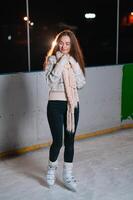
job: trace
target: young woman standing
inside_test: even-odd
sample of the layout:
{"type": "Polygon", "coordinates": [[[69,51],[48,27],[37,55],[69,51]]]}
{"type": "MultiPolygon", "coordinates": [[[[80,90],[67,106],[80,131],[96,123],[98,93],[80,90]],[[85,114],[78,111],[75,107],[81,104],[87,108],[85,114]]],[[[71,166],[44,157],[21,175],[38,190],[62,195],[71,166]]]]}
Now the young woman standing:
{"type": "Polygon", "coordinates": [[[76,191],[77,184],[72,172],[73,167],[74,149],[74,140],[79,118],[79,102],[78,89],[82,88],[85,84],[85,72],[83,55],[78,41],[74,33],[70,30],[64,30],[56,35],[54,42],[54,44],[48,52],[46,59],[45,57],[44,68],[46,77],[46,81],[49,87],[49,94],[47,108],[47,116],[52,136],[52,143],[50,147],[48,164],[48,168],[46,177],[47,183],[50,186],[54,185],[56,178],[56,171],[58,164],[58,158],[60,150],[62,146],[63,134],[64,132],[64,154],[63,177],[64,185],[71,190],[76,191]]]}

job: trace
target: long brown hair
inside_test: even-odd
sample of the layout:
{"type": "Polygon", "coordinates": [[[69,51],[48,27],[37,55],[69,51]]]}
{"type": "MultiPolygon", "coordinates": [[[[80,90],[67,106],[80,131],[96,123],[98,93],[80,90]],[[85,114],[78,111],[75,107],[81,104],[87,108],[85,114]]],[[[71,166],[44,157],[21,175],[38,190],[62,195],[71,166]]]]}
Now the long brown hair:
{"type": "Polygon", "coordinates": [[[55,55],[58,50],[59,50],[59,45],[58,45],[60,40],[62,36],[68,36],[70,37],[71,45],[70,51],[69,54],[75,58],[75,59],[79,64],[85,76],[85,65],[82,51],[79,43],[75,35],[71,30],[67,29],[57,34],[54,40],[54,42],[47,54],[47,56],[46,56],[44,64],[43,65],[45,69],[45,65],[46,67],[48,57],[52,55],[55,55]]]}

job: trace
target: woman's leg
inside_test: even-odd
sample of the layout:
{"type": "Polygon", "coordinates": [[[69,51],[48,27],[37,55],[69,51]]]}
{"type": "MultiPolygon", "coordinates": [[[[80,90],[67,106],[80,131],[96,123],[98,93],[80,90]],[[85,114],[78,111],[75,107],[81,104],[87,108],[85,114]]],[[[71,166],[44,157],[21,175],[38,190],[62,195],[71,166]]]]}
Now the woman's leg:
{"type": "Polygon", "coordinates": [[[49,159],[50,161],[55,162],[57,160],[60,150],[62,146],[63,127],[63,113],[64,105],[62,101],[49,101],[47,107],[47,116],[51,132],[53,141],[51,147],[50,145],[49,159]]]}
{"type": "Polygon", "coordinates": [[[52,136],[53,141],[51,147],[50,145],[49,157],[48,168],[46,178],[47,183],[49,186],[53,186],[55,182],[56,178],[56,171],[58,164],[58,160],[57,160],[62,144],[63,126],[63,113],[62,115],[63,106],[62,102],[58,101],[49,101],[47,107],[47,115],[50,128],[52,136]]]}
{"type": "Polygon", "coordinates": [[[74,117],[75,115],[75,132],[73,133],[71,133],[67,132],[66,127],[66,122],[65,124],[65,128],[64,143],[65,147],[64,156],[63,175],[63,179],[65,186],[69,189],[73,191],[76,191],[77,185],[76,180],[73,175],[73,165],[74,149],[74,140],[76,131],[78,123],[79,117],[79,104],[78,106],[75,110],[74,117]]]}
{"type": "Polygon", "coordinates": [[[73,162],[74,152],[74,143],[75,135],[78,123],[79,117],[79,103],[77,108],[75,108],[74,116],[75,118],[75,132],[73,133],[69,133],[66,128],[66,118],[65,116],[64,123],[64,147],[65,145],[64,154],[64,162],[73,162]]]}

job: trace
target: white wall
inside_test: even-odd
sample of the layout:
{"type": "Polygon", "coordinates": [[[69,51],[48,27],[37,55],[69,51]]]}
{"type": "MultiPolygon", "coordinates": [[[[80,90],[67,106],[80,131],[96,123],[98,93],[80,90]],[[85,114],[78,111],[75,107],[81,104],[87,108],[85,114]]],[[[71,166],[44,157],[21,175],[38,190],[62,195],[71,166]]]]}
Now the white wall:
{"type": "MultiPolygon", "coordinates": [[[[48,96],[48,88],[46,84],[44,72],[35,72],[31,73],[23,73],[4,75],[0,75],[0,152],[33,145],[36,144],[45,143],[51,140],[50,130],[48,125],[46,113],[48,96]]],[[[102,67],[98,67],[86,68],[86,84],[83,89],[79,90],[80,102],[80,116],[77,134],[82,134],[113,127],[120,125],[121,99],[121,90],[122,70],[122,66],[106,66],[102,67]]]]}
{"type": "Polygon", "coordinates": [[[79,128],[79,132],[90,132],[98,130],[102,130],[106,128],[109,128],[114,127],[120,125],[121,103],[121,92],[122,70],[122,66],[105,66],[107,67],[103,67],[89,68],[87,70],[87,83],[84,89],[80,94],[81,98],[82,112],[81,112],[79,128]]]}

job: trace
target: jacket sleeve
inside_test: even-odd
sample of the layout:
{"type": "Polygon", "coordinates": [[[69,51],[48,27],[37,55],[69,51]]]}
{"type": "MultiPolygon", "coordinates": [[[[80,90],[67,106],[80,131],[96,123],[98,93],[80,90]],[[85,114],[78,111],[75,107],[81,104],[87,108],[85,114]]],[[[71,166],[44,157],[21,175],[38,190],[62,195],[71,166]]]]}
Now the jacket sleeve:
{"type": "Polygon", "coordinates": [[[48,59],[48,60],[45,71],[46,80],[47,84],[51,87],[54,83],[54,86],[56,83],[57,85],[61,77],[63,69],[64,69],[64,66],[62,62],[57,62],[56,57],[54,56],[50,56],[48,59]]]}

